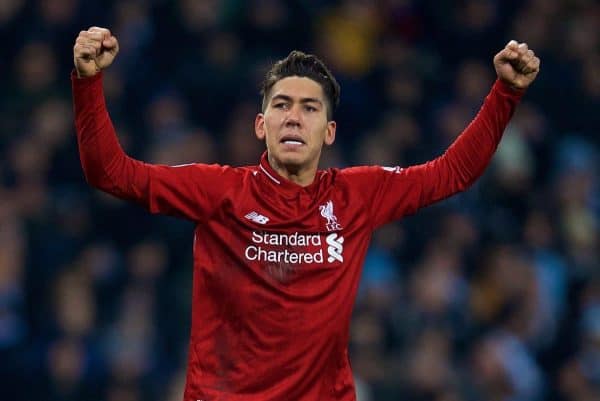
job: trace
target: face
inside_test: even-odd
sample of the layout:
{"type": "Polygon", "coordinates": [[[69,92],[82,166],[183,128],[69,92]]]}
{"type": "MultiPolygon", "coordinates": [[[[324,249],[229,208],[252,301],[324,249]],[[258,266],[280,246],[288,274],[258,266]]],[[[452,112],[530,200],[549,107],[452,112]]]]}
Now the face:
{"type": "Polygon", "coordinates": [[[296,173],[306,170],[316,170],[323,144],[330,145],[334,142],[336,125],[334,121],[327,121],[327,106],[322,88],[317,82],[305,77],[292,76],[279,80],[272,88],[264,112],[257,115],[255,123],[255,133],[260,140],[265,140],[269,155],[269,160],[276,170],[287,170],[296,173]]]}

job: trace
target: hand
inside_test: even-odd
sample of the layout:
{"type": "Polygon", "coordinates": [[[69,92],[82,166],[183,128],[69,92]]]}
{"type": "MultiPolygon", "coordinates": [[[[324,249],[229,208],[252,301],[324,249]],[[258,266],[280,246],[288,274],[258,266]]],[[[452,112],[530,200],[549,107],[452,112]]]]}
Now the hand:
{"type": "Polygon", "coordinates": [[[540,63],[540,59],[536,57],[533,51],[529,49],[526,43],[519,43],[512,39],[506,46],[506,47],[496,54],[494,58],[494,66],[497,72],[498,78],[515,88],[520,89],[526,89],[535,79],[539,71],[540,63]]]}
{"type": "Polygon", "coordinates": [[[92,27],[86,31],[81,31],[77,38],[73,49],[74,57],[74,64],[77,71],[78,77],[91,77],[111,65],[119,50],[118,41],[107,28],[92,27]]]}

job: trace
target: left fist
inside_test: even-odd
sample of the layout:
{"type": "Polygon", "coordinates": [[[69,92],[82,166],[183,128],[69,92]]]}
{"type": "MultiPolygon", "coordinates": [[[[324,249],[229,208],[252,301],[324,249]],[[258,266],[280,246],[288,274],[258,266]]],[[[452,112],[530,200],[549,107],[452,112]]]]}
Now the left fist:
{"type": "Polygon", "coordinates": [[[540,63],[540,59],[536,57],[533,51],[529,49],[526,43],[519,43],[512,39],[502,50],[495,55],[494,60],[494,66],[496,70],[498,78],[515,88],[523,90],[527,88],[535,79],[539,71],[540,63]]]}

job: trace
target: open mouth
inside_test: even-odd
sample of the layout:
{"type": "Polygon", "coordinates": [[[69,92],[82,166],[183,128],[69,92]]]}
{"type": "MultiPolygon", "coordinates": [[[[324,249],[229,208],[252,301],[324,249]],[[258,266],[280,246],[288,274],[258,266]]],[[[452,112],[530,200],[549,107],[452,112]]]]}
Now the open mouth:
{"type": "Polygon", "coordinates": [[[284,144],[291,145],[304,145],[305,143],[300,137],[294,136],[284,136],[281,140],[280,142],[284,144]]]}

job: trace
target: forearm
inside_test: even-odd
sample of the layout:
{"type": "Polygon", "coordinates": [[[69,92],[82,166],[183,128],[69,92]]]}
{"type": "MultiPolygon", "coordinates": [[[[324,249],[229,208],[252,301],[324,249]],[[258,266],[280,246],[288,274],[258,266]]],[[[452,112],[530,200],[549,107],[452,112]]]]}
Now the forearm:
{"type": "Polygon", "coordinates": [[[89,184],[97,188],[122,198],[135,199],[139,197],[147,182],[147,175],[142,163],[131,159],[125,154],[117,139],[116,133],[109,116],[105,103],[102,85],[102,72],[96,76],[90,78],[80,79],[74,74],[71,75],[76,129],[81,162],[85,177],[89,184]]]}
{"type": "Polygon", "coordinates": [[[489,163],[496,149],[522,95],[523,91],[517,91],[500,81],[496,81],[477,115],[446,151],[443,155],[427,163],[403,169],[403,175],[408,178],[413,177],[419,185],[414,189],[419,193],[417,202],[411,210],[426,206],[467,189],[483,172],[489,163]]]}
{"type": "Polygon", "coordinates": [[[502,137],[504,131],[510,120],[523,93],[513,89],[506,84],[497,80],[477,115],[442,156],[437,161],[447,176],[447,181],[452,192],[462,191],[471,185],[483,172],[488,165],[495,152],[502,137]]]}

